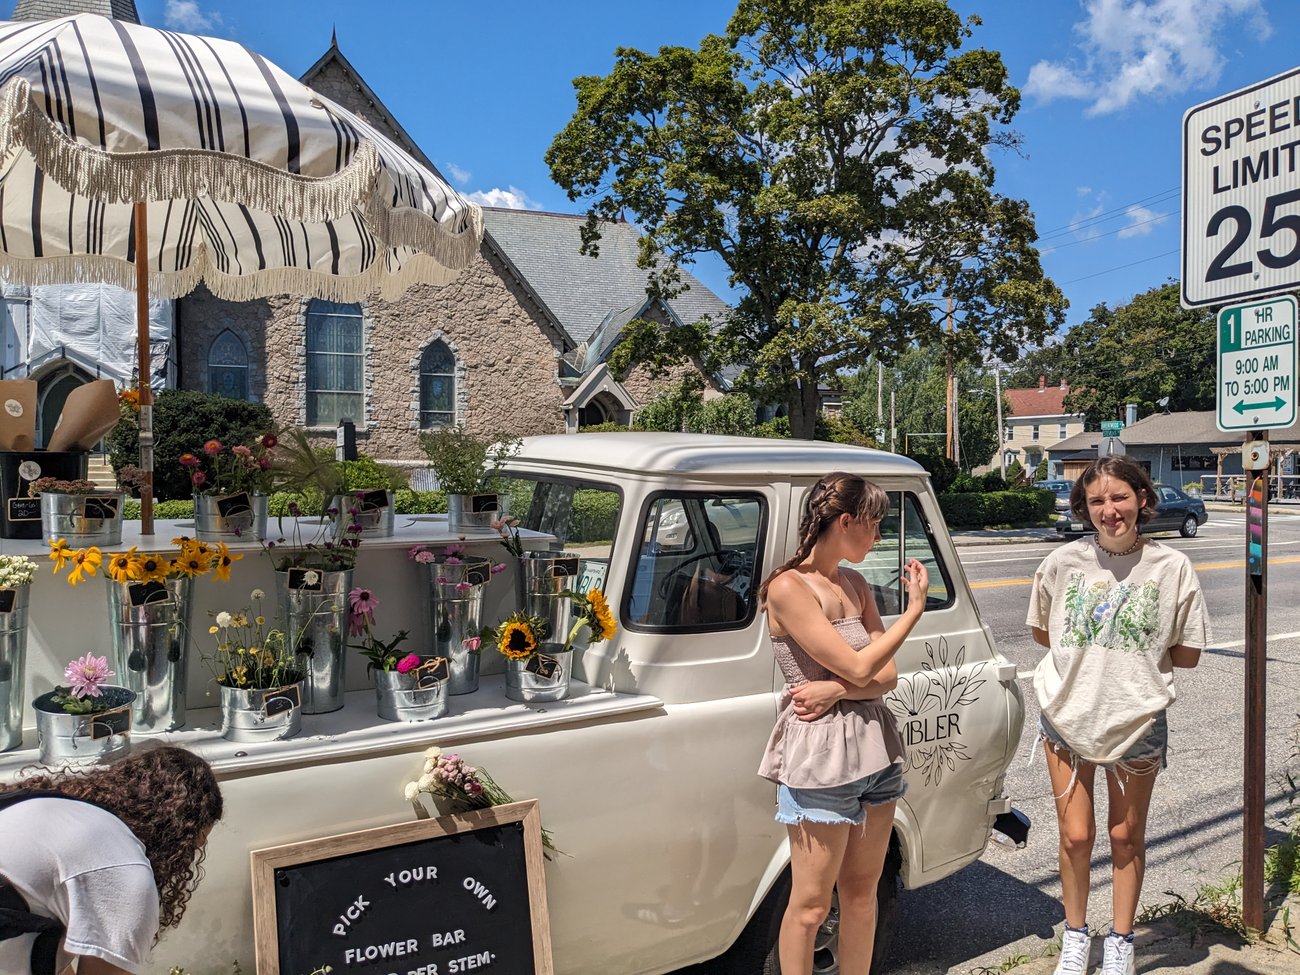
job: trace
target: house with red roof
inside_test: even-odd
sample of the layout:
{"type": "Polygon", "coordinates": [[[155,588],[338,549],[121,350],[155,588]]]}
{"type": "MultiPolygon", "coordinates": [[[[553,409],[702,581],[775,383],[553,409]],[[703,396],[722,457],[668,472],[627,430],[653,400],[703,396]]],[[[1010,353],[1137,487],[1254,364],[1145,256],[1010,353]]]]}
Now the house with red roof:
{"type": "MultiPolygon", "coordinates": [[[[1064,381],[1057,385],[1047,385],[1045,376],[1040,376],[1037,387],[1019,388],[1003,390],[1009,410],[1004,418],[1003,440],[1000,449],[1008,465],[1017,460],[1031,475],[1048,451],[1058,443],[1084,431],[1084,413],[1067,411],[1064,402],[1071,389],[1064,381]]],[[[1048,478],[1060,477],[1059,462],[1054,465],[1049,456],[1048,478]]],[[[999,465],[999,458],[996,454],[991,463],[995,470],[999,465]]]]}

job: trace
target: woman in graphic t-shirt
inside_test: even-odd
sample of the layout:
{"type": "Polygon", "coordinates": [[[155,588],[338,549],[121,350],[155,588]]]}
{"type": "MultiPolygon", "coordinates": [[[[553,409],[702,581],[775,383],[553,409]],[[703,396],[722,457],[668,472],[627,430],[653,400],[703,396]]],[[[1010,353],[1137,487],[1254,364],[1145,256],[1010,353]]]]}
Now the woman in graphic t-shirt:
{"type": "Polygon", "coordinates": [[[790,835],[792,888],[780,929],[778,950],[782,975],[811,973],[816,932],[828,914],[833,890],[838,889],[840,913],[840,963],[845,972],[870,970],[876,922],[876,892],[890,838],[896,801],[904,792],[905,751],[892,714],[879,698],[898,683],[894,656],[925,609],[928,572],[917,560],[909,560],[903,574],[908,604],[897,620],[886,630],[867,584],[857,572],[840,568],[841,562],[860,563],[880,538],[879,526],[888,509],[888,497],[879,487],[853,474],[834,473],[823,476],[808,494],[795,555],[763,581],[760,592],[776,656],[786,682],[778,718],[758,773],[779,784],[777,819],[786,825],[790,835]]]}
{"type": "Polygon", "coordinates": [[[178,747],[164,746],[139,750],[117,763],[90,771],[39,774],[0,789],[0,904],[16,913],[0,917],[0,973],[63,973],[74,961],[78,975],[138,975],[160,931],[178,924],[198,880],[207,835],[224,811],[220,788],[209,765],[200,757],[178,747]],[[5,917],[18,917],[20,924],[9,923],[5,917]],[[34,792],[14,801],[23,790],[34,792]]]}
{"type": "Polygon", "coordinates": [[[1039,740],[1043,744],[1056,803],[1060,841],[1059,861],[1066,925],[1056,975],[1085,975],[1090,943],[1086,920],[1095,819],[1093,801],[1095,770],[1105,771],[1113,877],[1113,922],[1103,947],[1102,975],[1134,975],[1132,931],[1144,873],[1147,816],[1156,774],[1165,765],[1168,736],[1166,709],[1175,699],[1173,668],[1195,666],[1209,638],[1207,615],[1196,575],[1187,556],[1139,533],[1139,526],[1155,513],[1157,492],[1144,468],[1122,457],[1108,457],[1092,463],[1074,485],[1070,498],[1073,517],[1090,520],[1097,534],[1062,546],[1042,561],[1033,583],[1027,620],[1036,642],[1050,649],[1035,670],[1034,685],[1041,712],[1039,740]]]}

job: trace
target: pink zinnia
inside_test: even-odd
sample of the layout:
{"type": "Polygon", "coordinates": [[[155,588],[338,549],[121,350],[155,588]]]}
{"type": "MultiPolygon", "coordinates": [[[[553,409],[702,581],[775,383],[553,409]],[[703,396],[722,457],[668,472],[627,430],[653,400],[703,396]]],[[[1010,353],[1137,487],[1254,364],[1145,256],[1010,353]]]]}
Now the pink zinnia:
{"type": "Polygon", "coordinates": [[[455,555],[448,554],[444,560],[445,564],[450,565],[457,565],[462,564],[462,560],[455,555]]]}
{"type": "Polygon", "coordinates": [[[464,649],[471,652],[478,651],[481,645],[481,638],[477,636],[465,638],[462,644],[463,648],[464,649]]]}
{"type": "Polygon", "coordinates": [[[64,675],[69,684],[72,694],[79,698],[101,696],[101,685],[110,677],[115,676],[114,672],[109,669],[106,657],[97,657],[88,653],[81,658],[68,664],[65,668],[64,675]]]}
{"type": "Polygon", "coordinates": [[[421,545],[412,546],[408,551],[408,559],[417,560],[419,555],[428,551],[421,545]]]}
{"type": "Polygon", "coordinates": [[[201,486],[206,483],[207,477],[203,471],[196,471],[191,475],[193,486],[201,486]]]}
{"type": "Polygon", "coordinates": [[[420,665],[420,658],[415,654],[409,654],[400,660],[396,665],[397,672],[404,674],[416,668],[420,665]]]}
{"type": "Polygon", "coordinates": [[[209,457],[214,456],[221,451],[222,445],[219,440],[211,439],[203,445],[203,452],[209,457]]]}
{"type": "Polygon", "coordinates": [[[456,556],[464,553],[465,549],[463,545],[454,543],[445,547],[444,554],[448,556],[456,556]]]}
{"type": "Polygon", "coordinates": [[[426,550],[418,553],[414,556],[416,562],[422,564],[428,564],[432,563],[436,560],[436,556],[431,552],[426,550]]]}
{"type": "Polygon", "coordinates": [[[352,612],[357,614],[368,615],[372,614],[379,603],[371,590],[358,587],[351,590],[349,594],[349,601],[352,612]]]}

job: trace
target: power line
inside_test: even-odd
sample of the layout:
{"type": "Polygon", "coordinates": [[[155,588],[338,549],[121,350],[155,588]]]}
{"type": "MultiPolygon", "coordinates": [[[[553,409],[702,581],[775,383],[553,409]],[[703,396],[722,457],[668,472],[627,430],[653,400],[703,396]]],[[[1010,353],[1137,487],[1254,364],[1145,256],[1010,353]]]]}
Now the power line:
{"type": "Polygon", "coordinates": [[[1161,202],[1180,192],[1179,186],[1149,195],[1139,200],[1099,214],[1081,221],[1074,221],[1066,225],[1041,232],[1039,236],[1040,240],[1044,238],[1072,232],[1097,222],[1102,222],[1115,216],[1125,214],[1132,207],[1154,202],[1161,202]]]}
{"type": "Polygon", "coordinates": [[[1148,224],[1162,222],[1169,217],[1170,213],[1157,213],[1157,214],[1149,219],[1110,231],[1093,235],[1081,240],[1077,240],[1057,245],[1048,245],[1046,257],[1054,252],[1067,247],[1090,243],[1103,238],[1123,233],[1148,224]]]}
{"type": "Polygon", "coordinates": [[[1059,283],[1061,286],[1075,283],[1118,271],[1163,258],[1179,253],[1179,249],[1175,248],[1169,251],[1122,265],[1059,283]]]}

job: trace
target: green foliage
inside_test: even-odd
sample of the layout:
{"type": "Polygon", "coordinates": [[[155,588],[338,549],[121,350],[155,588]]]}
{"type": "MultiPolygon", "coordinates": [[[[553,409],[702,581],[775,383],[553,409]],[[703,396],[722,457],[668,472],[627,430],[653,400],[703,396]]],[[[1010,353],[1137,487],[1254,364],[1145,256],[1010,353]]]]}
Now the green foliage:
{"type": "Polygon", "coordinates": [[[1036,490],[1019,491],[968,492],[939,494],[940,507],[950,528],[979,528],[995,525],[1038,525],[1050,517],[1054,510],[1054,496],[1051,492],[1036,490]]]}
{"type": "Polygon", "coordinates": [[[735,393],[704,401],[686,420],[686,429],[690,432],[709,434],[746,436],[752,435],[756,424],[755,407],[749,396],[743,393],[735,393]]]}
{"type": "Polygon", "coordinates": [[[1213,309],[1182,309],[1177,283],[1171,283],[1137,295],[1129,303],[1113,308],[1099,304],[1084,322],[1069,330],[1061,344],[1066,378],[1072,389],[1065,402],[1068,410],[1085,413],[1088,425],[1095,429],[1101,420],[1124,418],[1126,403],[1138,403],[1140,416],[1158,411],[1157,400],[1169,396],[1168,408],[1171,412],[1214,409],[1216,390],[1216,321],[1213,309]]]}
{"type": "Polygon", "coordinates": [[[780,439],[791,439],[789,418],[780,416],[756,425],[753,432],[754,437],[780,439]]]}
{"type": "Polygon", "coordinates": [[[462,426],[449,426],[423,432],[419,436],[420,443],[429,458],[431,467],[443,491],[455,494],[471,494],[477,492],[484,481],[493,482],[501,465],[518,447],[520,440],[501,434],[485,438],[471,433],[462,426]]]}
{"type": "Polygon", "coordinates": [[[427,491],[416,491],[409,488],[400,488],[395,493],[394,503],[396,513],[402,515],[439,513],[444,515],[447,511],[447,493],[441,490],[427,491]]]}
{"type": "Polygon", "coordinates": [[[1017,357],[1007,361],[1001,377],[1003,389],[1038,387],[1041,376],[1047,387],[1058,386],[1067,373],[1068,365],[1064,352],[1064,346],[1059,342],[1021,352],[1017,357]]]}
{"type": "Polygon", "coordinates": [[[999,54],[982,48],[962,51],[979,19],[964,20],[942,0],[870,4],[855,0],[741,0],[723,36],[707,35],[696,48],[664,47],[656,55],[622,47],[609,75],[576,78],[576,112],[545,155],[554,180],[589,207],[583,250],[598,253],[600,221],[627,217],[646,229],[640,256],[654,297],[669,297],[680,290],[680,264],[707,253],[721,257],[742,295],[727,322],[688,323],[678,330],[633,322],[616,353],[656,366],[693,359],[710,371],[726,363],[744,364],[743,386],[757,401],[786,403],[794,436],[811,439],[815,431],[819,383],[880,353],[892,357],[913,343],[947,342],[959,359],[976,359],[985,348],[1004,358],[1051,333],[1061,319],[1066,300],[1042,273],[1029,206],[994,192],[993,148],[1018,141],[1008,127],[1020,103],[999,54]],[[943,332],[949,298],[956,332],[943,332]]]}
{"type": "Polygon", "coordinates": [[[936,493],[942,494],[947,491],[959,472],[957,465],[939,453],[929,453],[912,456],[916,461],[930,473],[932,484],[936,493]]]}
{"type": "Polygon", "coordinates": [[[1014,460],[1006,465],[1006,474],[1005,479],[1008,486],[1012,486],[1023,484],[1026,479],[1024,468],[1018,460],[1014,460]]]}
{"type": "MultiPolygon", "coordinates": [[[[176,520],[193,518],[193,498],[186,498],[161,501],[155,501],[153,508],[153,518],[161,520],[176,520]]],[[[128,520],[139,520],[141,516],[141,503],[139,499],[127,498],[123,510],[123,519],[128,520]]]]}
{"type": "Polygon", "coordinates": [[[579,427],[577,433],[613,432],[625,432],[634,428],[629,426],[610,421],[579,427]]]}
{"type": "Polygon", "coordinates": [[[703,402],[702,392],[703,380],[697,373],[689,373],[683,378],[660,393],[639,409],[633,417],[633,428],[638,430],[680,432],[687,429],[687,424],[703,402]]]}
{"type": "Polygon", "coordinates": [[[612,540],[617,522],[621,499],[615,493],[604,490],[577,490],[574,494],[568,544],[612,540]]]}
{"type": "Polygon", "coordinates": [[[869,435],[847,418],[830,414],[823,414],[818,417],[816,428],[816,439],[850,445],[872,447],[879,446],[873,437],[869,435]]]}
{"type": "Polygon", "coordinates": [[[358,453],[357,459],[340,463],[342,487],[344,491],[352,491],[370,489],[379,489],[394,490],[407,486],[409,479],[406,473],[395,467],[381,463],[363,453],[358,453]]]}
{"type": "MultiPolygon", "coordinates": [[[[271,429],[273,424],[270,409],[264,405],[188,390],[164,389],[155,394],[154,413],[155,457],[154,497],[162,500],[192,497],[192,489],[189,475],[177,460],[185,452],[199,453],[206,440],[217,439],[224,444],[247,443],[271,429]]],[[[120,421],[106,437],[110,463],[116,473],[125,465],[139,463],[138,426],[137,413],[123,407],[120,421]]]]}
{"type": "Polygon", "coordinates": [[[1035,469],[1033,476],[1034,481],[1046,480],[1048,476],[1048,462],[1045,456],[1038,464],[1035,469]]]}

